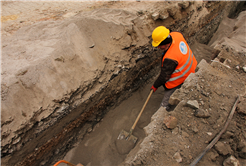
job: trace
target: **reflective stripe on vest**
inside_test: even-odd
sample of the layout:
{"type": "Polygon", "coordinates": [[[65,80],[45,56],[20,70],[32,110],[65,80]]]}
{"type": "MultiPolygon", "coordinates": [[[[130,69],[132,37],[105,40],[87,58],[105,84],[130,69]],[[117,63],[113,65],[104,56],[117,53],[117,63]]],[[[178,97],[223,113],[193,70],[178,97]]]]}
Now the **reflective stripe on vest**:
{"type": "Polygon", "coordinates": [[[171,45],[163,57],[162,62],[163,63],[166,58],[174,60],[178,62],[178,64],[175,70],[174,71],[171,75],[170,79],[165,82],[165,84],[166,88],[171,89],[183,83],[190,73],[194,73],[196,68],[197,62],[194,55],[193,55],[192,51],[187,43],[184,38],[182,34],[178,32],[171,32],[170,35],[172,36],[173,40],[171,45]]]}
{"type": "Polygon", "coordinates": [[[189,67],[180,75],[176,77],[170,78],[167,82],[176,80],[184,76],[191,68],[193,64],[193,52],[191,56],[190,54],[190,48],[189,51],[189,56],[186,62],[180,69],[176,69],[173,73],[173,74],[179,72],[181,72],[188,64],[191,58],[191,63],[189,67]]]}

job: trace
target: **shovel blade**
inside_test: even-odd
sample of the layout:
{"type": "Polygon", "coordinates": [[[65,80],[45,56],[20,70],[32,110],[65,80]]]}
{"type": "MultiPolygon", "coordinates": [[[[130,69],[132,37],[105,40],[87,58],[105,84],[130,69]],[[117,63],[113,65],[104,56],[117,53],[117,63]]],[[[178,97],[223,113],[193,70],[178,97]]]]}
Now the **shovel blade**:
{"type": "Polygon", "coordinates": [[[138,138],[134,136],[128,132],[127,132],[123,130],[122,130],[117,139],[123,140],[124,139],[128,141],[134,141],[132,142],[136,143],[138,138]]]}

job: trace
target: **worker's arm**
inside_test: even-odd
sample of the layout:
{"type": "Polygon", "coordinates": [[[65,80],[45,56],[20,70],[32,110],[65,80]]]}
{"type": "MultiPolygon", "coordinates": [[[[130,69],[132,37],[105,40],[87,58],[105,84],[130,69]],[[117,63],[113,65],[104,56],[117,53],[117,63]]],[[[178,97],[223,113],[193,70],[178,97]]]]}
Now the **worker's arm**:
{"type": "Polygon", "coordinates": [[[153,85],[156,89],[162,85],[165,85],[166,81],[168,81],[171,75],[174,71],[178,64],[178,62],[174,60],[166,58],[163,63],[163,66],[161,68],[161,72],[159,76],[153,85]]]}

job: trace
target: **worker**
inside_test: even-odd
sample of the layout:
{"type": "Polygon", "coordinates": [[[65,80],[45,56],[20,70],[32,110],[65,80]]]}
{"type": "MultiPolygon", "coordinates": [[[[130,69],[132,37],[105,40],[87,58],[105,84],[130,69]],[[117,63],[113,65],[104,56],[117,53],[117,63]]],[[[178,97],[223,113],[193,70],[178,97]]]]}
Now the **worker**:
{"type": "Polygon", "coordinates": [[[171,106],[168,102],[170,97],[175,90],[181,87],[181,86],[190,73],[194,73],[197,65],[197,62],[191,50],[183,36],[180,32],[173,32],[163,26],[158,26],[160,27],[156,27],[152,33],[152,46],[160,49],[164,51],[162,54],[161,69],[160,74],[154,83],[151,88],[154,92],[162,85],[165,90],[163,99],[159,107],[165,107],[167,111],[170,111],[170,106],[171,106]]]}

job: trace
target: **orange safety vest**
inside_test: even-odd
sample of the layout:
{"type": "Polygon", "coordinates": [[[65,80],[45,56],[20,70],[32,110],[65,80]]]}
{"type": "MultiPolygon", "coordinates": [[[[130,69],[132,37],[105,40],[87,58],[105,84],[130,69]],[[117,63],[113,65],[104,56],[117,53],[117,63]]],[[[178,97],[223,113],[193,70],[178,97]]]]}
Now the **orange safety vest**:
{"type": "Polygon", "coordinates": [[[172,73],[170,78],[165,84],[166,88],[171,89],[183,83],[190,73],[195,73],[196,65],[197,67],[197,62],[190,48],[184,38],[182,34],[178,32],[171,32],[170,34],[173,40],[171,45],[165,54],[162,60],[162,64],[163,66],[164,59],[167,58],[177,61],[178,63],[177,67],[176,67],[174,72],[172,73]]]}

